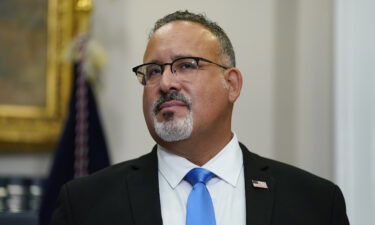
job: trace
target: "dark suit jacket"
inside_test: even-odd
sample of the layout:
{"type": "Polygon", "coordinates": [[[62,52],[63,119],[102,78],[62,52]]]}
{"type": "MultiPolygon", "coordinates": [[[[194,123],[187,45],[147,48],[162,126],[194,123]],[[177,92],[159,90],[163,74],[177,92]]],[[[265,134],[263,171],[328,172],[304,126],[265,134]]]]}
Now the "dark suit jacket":
{"type": "MultiPolygon", "coordinates": [[[[156,148],[152,152],[137,159],[118,164],[105,169],[90,176],[74,180],[63,186],[52,221],[52,225],[162,225],[162,220],[159,195],[158,170],[156,148]]],[[[241,145],[243,151],[246,198],[246,225],[345,225],[349,224],[346,214],[344,199],[340,190],[335,184],[294,167],[275,161],[261,157],[248,151],[245,146],[241,145]],[[268,189],[256,188],[252,186],[252,180],[267,181],[268,189]]]]}

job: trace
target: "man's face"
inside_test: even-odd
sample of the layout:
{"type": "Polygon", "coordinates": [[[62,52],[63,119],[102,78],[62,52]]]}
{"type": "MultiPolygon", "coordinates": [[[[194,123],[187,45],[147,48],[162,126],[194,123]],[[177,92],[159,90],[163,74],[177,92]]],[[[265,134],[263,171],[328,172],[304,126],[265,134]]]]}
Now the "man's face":
{"type": "MultiPolygon", "coordinates": [[[[213,64],[205,62],[199,62],[200,67],[196,73],[190,77],[180,77],[171,73],[170,66],[166,66],[163,74],[159,82],[145,86],[143,96],[143,109],[146,122],[150,132],[153,137],[158,143],[163,142],[170,142],[183,140],[219,129],[223,128],[223,123],[227,122],[230,114],[228,96],[228,89],[224,86],[223,69],[213,64]]],[[[185,57],[201,57],[217,63],[222,64],[219,51],[219,43],[216,37],[205,28],[197,23],[185,21],[174,21],[163,26],[157,30],[149,40],[144,57],[144,63],[154,62],[160,64],[169,63],[178,58],[185,57]]]]}

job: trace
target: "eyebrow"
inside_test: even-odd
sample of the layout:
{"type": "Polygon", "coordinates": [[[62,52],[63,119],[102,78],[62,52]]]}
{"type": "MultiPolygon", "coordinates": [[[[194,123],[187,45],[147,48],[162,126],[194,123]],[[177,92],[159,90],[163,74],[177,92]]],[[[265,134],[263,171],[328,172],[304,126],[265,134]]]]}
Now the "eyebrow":
{"type": "Polygon", "coordinates": [[[153,63],[157,64],[161,64],[159,60],[155,59],[156,60],[147,61],[149,62],[145,62],[142,64],[149,64],[153,63]]]}
{"type": "MultiPolygon", "coordinates": [[[[176,55],[175,55],[172,57],[170,62],[166,62],[168,63],[169,63],[175,60],[180,58],[191,57],[197,57],[190,54],[178,54],[176,55]]],[[[150,61],[148,62],[143,63],[146,64],[151,63],[160,64],[164,64],[165,62],[161,62],[160,60],[156,59],[150,61]]]]}
{"type": "Polygon", "coordinates": [[[197,57],[189,54],[188,55],[184,54],[185,55],[181,54],[177,54],[179,55],[176,55],[172,57],[172,61],[173,61],[180,58],[191,57],[197,57]]]}

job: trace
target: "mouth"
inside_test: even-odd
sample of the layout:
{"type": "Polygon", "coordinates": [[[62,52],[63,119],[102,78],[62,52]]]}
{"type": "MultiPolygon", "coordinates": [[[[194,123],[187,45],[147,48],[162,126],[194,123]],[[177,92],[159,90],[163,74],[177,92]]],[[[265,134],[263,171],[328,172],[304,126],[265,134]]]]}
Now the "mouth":
{"type": "Polygon", "coordinates": [[[168,121],[172,120],[176,112],[176,108],[177,109],[181,107],[185,107],[188,108],[188,105],[180,101],[176,100],[169,100],[171,101],[167,101],[161,104],[156,108],[157,110],[155,115],[159,113],[160,113],[165,120],[168,121]]]}
{"type": "Polygon", "coordinates": [[[162,111],[162,113],[169,112],[173,112],[175,108],[176,109],[180,107],[186,107],[190,112],[191,108],[191,100],[182,94],[180,93],[174,92],[169,95],[165,96],[161,96],[156,102],[155,101],[152,107],[153,114],[156,116],[158,113],[162,111]]]}
{"type": "Polygon", "coordinates": [[[164,103],[160,105],[157,109],[159,112],[162,111],[170,109],[177,107],[186,107],[188,106],[184,103],[180,101],[175,100],[171,100],[171,101],[164,102],[164,103]]]}

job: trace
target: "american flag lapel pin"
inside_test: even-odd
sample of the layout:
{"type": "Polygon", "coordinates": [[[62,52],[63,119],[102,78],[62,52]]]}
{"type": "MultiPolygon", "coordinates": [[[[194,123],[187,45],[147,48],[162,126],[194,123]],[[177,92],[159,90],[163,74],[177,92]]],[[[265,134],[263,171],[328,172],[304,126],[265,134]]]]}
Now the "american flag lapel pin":
{"type": "Polygon", "coordinates": [[[252,184],[254,188],[257,188],[268,189],[267,183],[264,181],[256,180],[252,180],[252,184]]]}

